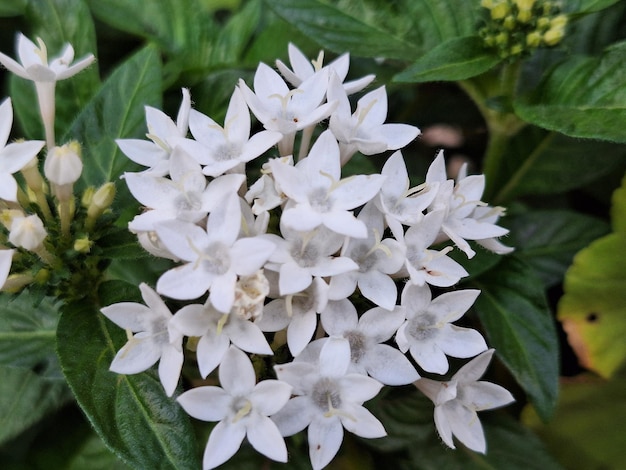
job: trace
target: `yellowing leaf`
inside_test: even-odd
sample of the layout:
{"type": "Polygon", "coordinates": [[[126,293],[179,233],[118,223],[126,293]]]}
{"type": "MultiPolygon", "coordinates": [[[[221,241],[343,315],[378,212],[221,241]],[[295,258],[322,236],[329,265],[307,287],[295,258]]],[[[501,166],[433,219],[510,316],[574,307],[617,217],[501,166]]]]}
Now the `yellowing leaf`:
{"type": "Polygon", "coordinates": [[[568,340],[575,351],[582,365],[604,377],[610,377],[626,360],[626,257],[626,233],[613,233],[597,240],[577,254],[565,277],[564,295],[561,299],[558,308],[558,316],[568,336],[568,340]]]}

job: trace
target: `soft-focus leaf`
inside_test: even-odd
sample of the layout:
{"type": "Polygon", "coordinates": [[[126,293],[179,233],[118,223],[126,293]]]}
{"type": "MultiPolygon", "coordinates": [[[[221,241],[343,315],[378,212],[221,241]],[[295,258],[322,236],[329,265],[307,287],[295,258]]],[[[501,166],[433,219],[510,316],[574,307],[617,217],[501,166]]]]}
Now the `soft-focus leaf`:
{"type": "Polygon", "coordinates": [[[607,49],[601,57],[574,56],[555,66],[541,83],[537,89],[531,89],[516,99],[514,104],[517,114],[523,119],[539,126],[575,137],[591,138],[626,143],[626,131],[622,124],[626,119],[626,61],[623,60],[626,53],[626,43],[620,43],[607,49]]]}
{"type": "Polygon", "coordinates": [[[4,294],[0,295],[0,365],[29,368],[41,365],[55,355],[55,338],[58,319],[58,305],[48,298],[36,304],[30,298],[29,292],[26,290],[16,296],[4,294]]]}
{"type": "Polygon", "coordinates": [[[558,305],[558,317],[567,333],[569,343],[574,349],[581,364],[605,377],[610,377],[626,360],[626,279],[626,233],[613,233],[598,240],[577,254],[572,265],[566,273],[564,288],[565,292],[558,305]]]}
{"type": "Polygon", "coordinates": [[[23,14],[26,8],[27,0],[3,0],[0,4],[0,17],[7,17],[18,16],[23,14]]]}
{"type": "Polygon", "coordinates": [[[526,393],[542,419],[547,420],[553,411],[556,404],[558,393],[558,342],[553,318],[548,308],[543,285],[535,275],[531,267],[514,256],[509,256],[499,263],[496,269],[490,270],[471,283],[482,291],[474,305],[476,311],[487,334],[488,344],[496,349],[498,356],[507,367],[526,393]]]}
{"type": "Polygon", "coordinates": [[[136,166],[118,149],[114,139],[119,138],[139,137],[146,133],[145,114],[145,105],[159,107],[161,100],[161,68],[158,53],[153,47],[146,47],[125,61],[106,81],[98,93],[83,110],[71,128],[69,135],[83,144],[83,160],[90,162],[84,166],[82,180],[85,185],[99,185],[109,181],[116,181],[123,171],[136,166]]]}
{"type": "Polygon", "coordinates": [[[497,65],[501,60],[497,55],[484,47],[483,40],[477,36],[470,36],[450,39],[438,45],[422,56],[404,71],[394,77],[394,81],[407,82],[450,81],[467,79],[483,73],[497,65]]]}
{"type": "MultiPolygon", "coordinates": [[[[111,323],[92,306],[78,305],[69,305],[62,314],[58,329],[58,351],[65,376],[81,407],[102,439],[119,457],[135,468],[166,469],[182,469],[199,468],[193,432],[188,417],[172,397],[167,397],[155,373],[150,371],[134,375],[118,375],[108,370],[115,353],[126,341],[124,331],[111,323]]],[[[126,283],[114,282],[103,285],[108,293],[102,300],[103,304],[121,300],[132,300],[133,296],[127,295],[129,287],[126,283]]]]}
{"type": "Polygon", "coordinates": [[[621,187],[614,191],[612,198],[611,215],[612,230],[618,233],[626,234],[626,174],[622,181],[621,187]]]}
{"type": "Polygon", "coordinates": [[[626,400],[624,394],[626,387],[626,379],[619,376],[607,381],[584,375],[571,379],[562,381],[559,404],[552,420],[543,425],[529,408],[522,415],[524,422],[533,428],[553,455],[568,469],[618,469],[623,466],[624,458],[623,435],[620,431],[626,421],[626,400]]]}
{"type": "Polygon", "coordinates": [[[547,287],[557,284],[561,281],[575,254],[594,240],[608,233],[609,225],[599,219],[571,211],[557,210],[547,210],[545,211],[531,211],[506,217],[501,223],[511,231],[504,241],[508,244],[515,247],[515,255],[534,268],[536,274],[547,287]]]}
{"type": "Polygon", "coordinates": [[[569,0],[563,4],[564,10],[571,13],[589,13],[598,11],[609,7],[621,1],[622,0],[569,0]]]}
{"type": "Polygon", "coordinates": [[[531,127],[524,130],[511,141],[496,181],[499,187],[495,187],[495,196],[489,200],[499,204],[505,203],[517,196],[526,195],[553,194],[581,187],[610,172],[621,165],[626,161],[626,146],[605,142],[576,139],[557,133],[547,133],[537,128],[531,127]]]}
{"type": "MultiPolygon", "coordinates": [[[[24,32],[33,42],[38,36],[43,39],[47,47],[49,60],[59,55],[67,43],[71,44],[75,52],[75,61],[90,53],[97,55],[95,30],[91,15],[83,0],[64,0],[46,1],[30,0],[24,16],[30,28],[24,32]]],[[[58,140],[67,130],[76,116],[96,92],[100,82],[96,63],[76,75],[56,83],[56,108],[55,127],[58,140]]],[[[17,118],[26,137],[36,139],[43,139],[43,130],[33,82],[11,75],[10,81],[11,93],[17,118]]],[[[17,59],[15,51],[2,51],[17,59]]]]}
{"type": "Polygon", "coordinates": [[[42,377],[29,369],[16,368],[0,365],[0,372],[0,415],[0,444],[4,442],[27,429],[47,414],[61,406],[68,399],[67,388],[64,382],[59,380],[50,380],[42,377]]]}
{"type": "Polygon", "coordinates": [[[417,51],[414,46],[397,37],[391,32],[383,30],[372,24],[366,23],[357,17],[344,13],[339,7],[316,0],[272,0],[267,2],[268,6],[284,19],[326,48],[337,53],[349,52],[357,56],[368,57],[380,57],[402,59],[406,60],[417,57],[417,51]]]}

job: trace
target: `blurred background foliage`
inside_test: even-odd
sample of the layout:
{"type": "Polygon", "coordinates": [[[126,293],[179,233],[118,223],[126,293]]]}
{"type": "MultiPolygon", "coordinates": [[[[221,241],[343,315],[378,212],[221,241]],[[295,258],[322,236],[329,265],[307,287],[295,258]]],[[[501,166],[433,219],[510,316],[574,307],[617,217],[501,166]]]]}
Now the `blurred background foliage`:
{"type": "MultiPolygon", "coordinates": [[[[485,172],[488,180],[485,202],[507,206],[509,214],[500,222],[512,231],[504,242],[517,250],[503,259],[482,251],[466,266],[471,276],[462,284],[484,290],[468,321],[485,331],[489,344],[497,349],[499,361],[490,371],[491,380],[508,387],[518,399],[516,406],[483,415],[489,449],[484,457],[461,448],[451,452],[438,441],[432,421],[432,403],[407,388],[389,390],[368,405],[387,427],[388,438],[366,442],[349,435],[331,469],[369,469],[392,465],[402,469],[514,469],[518,468],[619,469],[626,459],[621,429],[626,417],[625,377],[626,283],[624,267],[626,204],[621,184],[626,165],[626,1],[568,0],[559,3],[569,20],[564,38],[556,47],[535,50],[521,57],[504,58],[483,46],[478,32],[489,20],[478,1],[454,0],[141,0],[1,0],[0,5],[0,51],[13,56],[16,32],[44,39],[52,56],[67,41],[74,45],[77,57],[93,51],[98,63],[76,77],[58,84],[57,134],[79,139],[86,146],[84,184],[102,184],[133,168],[114,144],[113,138],[145,135],[144,105],[157,106],[173,117],[179,107],[181,86],[190,88],[195,108],[221,122],[238,77],[250,84],[258,62],[288,61],[287,44],[291,41],[312,59],[324,48],[327,62],[345,51],[351,54],[350,78],[372,73],[378,76],[373,86],[386,85],[389,96],[388,121],[418,125],[424,135],[402,151],[414,184],[420,183],[437,150],[443,148],[451,168],[466,161],[471,172],[485,172]]],[[[108,421],[98,416],[97,390],[92,404],[86,403],[75,383],[72,387],[88,419],[79,410],[58,366],[56,340],[69,334],[69,319],[80,321],[77,311],[64,316],[65,328],[57,334],[58,306],[47,300],[34,304],[27,291],[13,299],[2,298],[0,320],[0,467],[6,469],[127,469],[115,453],[137,468],[146,468],[146,455],[133,456],[105,432],[108,421]]],[[[13,138],[42,138],[32,85],[0,70],[2,95],[12,97],[15,109],[13,138]]],[[[131,266],[117,258],[110,267],[110,278],[133,283],[155,279],[162,265],[153,260],[131,266]]],[[[309,468],[301,434],[289,439],[290,468],[309,468]]],[[[385,160],[356,155],[345,170],[348,174],[378,171],[385,160]]],[[[261,467],[260,457],[246,447],[223,468],[244,469],[261,467]]],[[[116,208],[121,226],[138,210],[121,183],[116,208]]],[[[151,460],[161,468],[188,468],[189,459],[160,461],[158,449],[151,460]]],[[[208,433],[207,425],[193,422],[195,437],[201,449],[208,433]]],[[[61,358],[82,353],[77,345],[57,351],[61,358]]],[[[89,330],[73,332],[89,343],[89,330]]],[[[121,389],[115,388],[106,399],[118,397],[121,389]]],[[[281,464],[265,462],[263,468],[279,468],[281,464]]],[[[141,442],[140,430],[132,439],[141,442]]]]}

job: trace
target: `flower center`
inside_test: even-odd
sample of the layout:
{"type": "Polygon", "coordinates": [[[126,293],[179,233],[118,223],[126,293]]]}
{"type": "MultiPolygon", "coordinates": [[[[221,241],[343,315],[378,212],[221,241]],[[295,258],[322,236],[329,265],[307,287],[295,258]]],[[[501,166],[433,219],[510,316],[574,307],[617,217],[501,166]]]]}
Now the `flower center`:
{"type": "Polygon", "coordinates": [[[432,314],[424,313],[410,320],[407,329],[408,334],[419,341],[423,341],[431,339],[437,336],[439,333],[435,320],[435,318],[432,314]]]}
{"type": "Polygon", "coordinates": [[[353,330],[344,335],[348,341],[350,346],[351,356],[351,362],[358,363],[364,355],[366,351],[366,337],[362,333],[353,330]]]}
{"type": "Polygon", "coordinates": [[[315,405],[322,410],[332,413],[333,410],[338,409],[341,405],[341,399],[339,387],[334,379],[327,377],[322,377],[314,384],[311,397],[315,405]]]}

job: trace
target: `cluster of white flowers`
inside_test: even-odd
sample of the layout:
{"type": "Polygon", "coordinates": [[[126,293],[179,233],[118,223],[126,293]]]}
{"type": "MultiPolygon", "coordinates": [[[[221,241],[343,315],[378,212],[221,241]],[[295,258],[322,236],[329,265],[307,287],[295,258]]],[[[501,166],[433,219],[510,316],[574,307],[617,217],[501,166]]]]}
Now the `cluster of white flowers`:
{"type": "Polygon", "coordinates": [[[242,79],[232,94],[223,126],[191,107],[190,93],[185,89],[176,122],[157,109],[145,107],[149,140],[119,139],[117,144],[130,159],[148,168],[142,172],[123,175],[132,194],[146,209],[128,224],[147,251],[178,263],[159,277],[155,290],[144,283],[140,287],[145,304],[119,303],[103,308],[101,313],[133,334],[111,364],[112,371],[128,374],[142,372],[159,361],[159,374],[167,395],[174,395],[183,365],[185,336],[196,352],[200,375],[205,378],[217,369],[221,386],[201,386],[180,394],[177,400],[192,417],[218,423],[211,433],[204,456],[204,469],[217,467],[236,453],[245,437],[256,450],[277,462],[288,460],[284,438],[307,428],[312,467],[320,470],[332,460],[341,445],[344,429],[367,439],[385,436],[384,426],[363,405],[385,385],[414,384],[435,402],[435,424],[444,442],[454,448],[452,434],[471,449],[485,453],[486,444],[476,411],[510,403],[513,397],[500,386],[478,381],[493,354],[478,331],[454,325],[471,307],[480,291],[456,290],[433,297],[430,286],[451,287],[469,273],[446,254],[454,247],[440,245],[450,241],[470,258],[475,255],[467,239],[498,253],[511,251],[496,239],[508,232],[495,224],[503,209],[483,204],[484,176],[460,173],[456,181],[447,179],[443,155],[439,153],[428,170],[424,184],[411,188],[401,149],[420,135],[416,126],[387,123],[387,94],[384,86],[362,95],[353,112],[348,95],[363,90],[375,77],[344,83],[350,62],[347,54],[322,67],[323,54],[311,63],[295,46],[289,45],[290,68],[278,60],[280,74],[266,64],[258,65],[252,90],[242,79]],[[342,177],[342,168],[356,152],[372,155],[394,150],[379,174],[342,177]],[[257,380],[250,357],[267,356],[286,346],[294,361],[274,365],[275,379],[257,380]],[[415,365],[429,374],[447,374],[449,357],[474,358],[445,383],[421,377],[415,365]],[[247,181],[246,163],[269,152],[258,180],[247,181]],[[173,314],[160,296],[191,302],[173,314]],[[359,313],[352,300],[360,293],[372,306],[359,313]],[[265,129],[251,135],[251,111],[265,129]]]}

